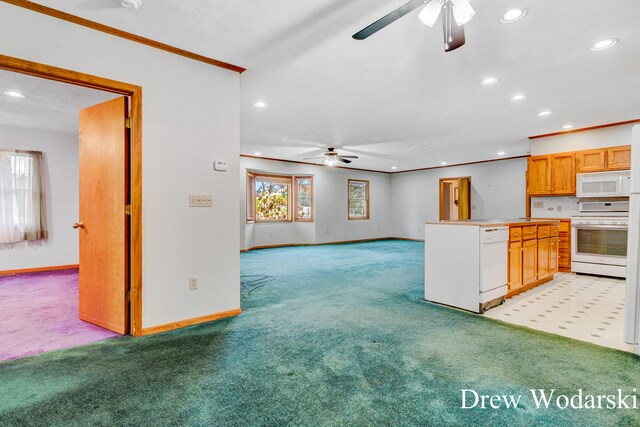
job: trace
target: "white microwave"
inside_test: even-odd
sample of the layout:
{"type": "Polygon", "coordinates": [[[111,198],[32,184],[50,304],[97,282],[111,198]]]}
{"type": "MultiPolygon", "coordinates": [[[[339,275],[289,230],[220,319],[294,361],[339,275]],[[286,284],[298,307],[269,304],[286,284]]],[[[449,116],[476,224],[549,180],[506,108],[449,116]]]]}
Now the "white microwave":
{"type": "Polygon", "coordinates": [[[631,175],[629,170],[618,171],[594,173],[587,173],[577,174],[576,185],[576,194],[578,198],[601,197],[626,197],[630,196],[631,175]]]}

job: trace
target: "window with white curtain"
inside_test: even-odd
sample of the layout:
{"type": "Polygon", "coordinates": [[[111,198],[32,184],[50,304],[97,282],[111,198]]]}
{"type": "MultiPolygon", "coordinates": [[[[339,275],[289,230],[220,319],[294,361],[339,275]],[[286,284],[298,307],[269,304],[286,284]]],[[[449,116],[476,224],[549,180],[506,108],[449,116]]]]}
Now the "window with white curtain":
{"type": "Polygon", "coordinates": [[[47,239],[47,234],[44,186],[43,182],[42,153],[37,151],[10,150],[0,149],[0,244],[17,242],[27,240],[47,239]]]}

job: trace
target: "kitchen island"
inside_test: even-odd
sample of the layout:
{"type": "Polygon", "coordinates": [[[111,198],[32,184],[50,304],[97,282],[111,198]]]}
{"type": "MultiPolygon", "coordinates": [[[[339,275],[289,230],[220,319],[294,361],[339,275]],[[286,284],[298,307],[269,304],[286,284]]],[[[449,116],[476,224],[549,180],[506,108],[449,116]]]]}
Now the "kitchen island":
{"type": "Polygon", "coordinates": [[[494,218],[453,221],[425,222],[425,300],[461,308],[480,313],[504,301],[504,299],[549,281],[558,270],[558,243],[559,221],[551,220],[494,218]]]}

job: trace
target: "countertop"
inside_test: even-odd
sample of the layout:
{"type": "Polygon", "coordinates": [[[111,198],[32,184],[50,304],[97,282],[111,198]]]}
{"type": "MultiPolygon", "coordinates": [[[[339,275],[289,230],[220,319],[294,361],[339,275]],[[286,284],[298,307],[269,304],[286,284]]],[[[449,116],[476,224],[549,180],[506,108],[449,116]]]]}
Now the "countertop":
{"type": "Polygon", "coordinates": [[[436,225],[450,225],[483,226],[516,226],[539,225],[558,225],[560,221],[552,219],[542,219],[520,218],[509,219],[499,218],[493,218],[489,219],[454,220],[449,220],[429,222],[428,220],[425,224],[436,225]]]}

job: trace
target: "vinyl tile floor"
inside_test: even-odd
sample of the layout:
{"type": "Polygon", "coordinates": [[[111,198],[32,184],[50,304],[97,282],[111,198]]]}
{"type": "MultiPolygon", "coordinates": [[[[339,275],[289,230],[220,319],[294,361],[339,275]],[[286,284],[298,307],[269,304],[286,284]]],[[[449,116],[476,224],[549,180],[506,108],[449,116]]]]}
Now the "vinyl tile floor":
{"type": "Polygon", "coordinates": [[[494,319],[572,338],[620,350],[632,352],[635,347],[624,342],[623,337],[625,294],[625,281],[621,279],[565,273],[558,273],[552,281],[510,298],[502,305],[487,311],[486,316],[494,319]]]}

